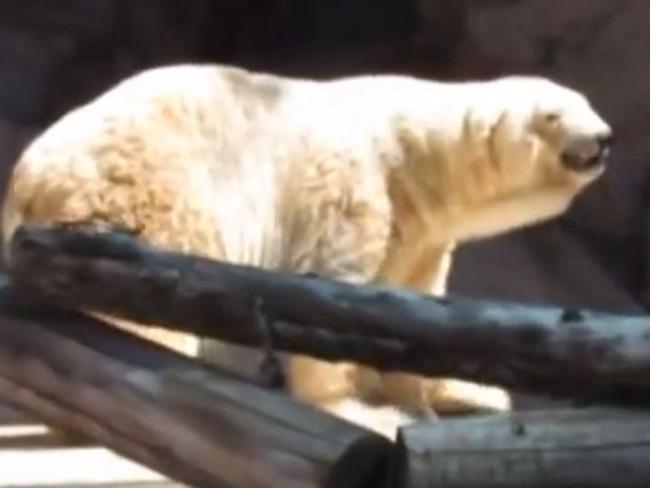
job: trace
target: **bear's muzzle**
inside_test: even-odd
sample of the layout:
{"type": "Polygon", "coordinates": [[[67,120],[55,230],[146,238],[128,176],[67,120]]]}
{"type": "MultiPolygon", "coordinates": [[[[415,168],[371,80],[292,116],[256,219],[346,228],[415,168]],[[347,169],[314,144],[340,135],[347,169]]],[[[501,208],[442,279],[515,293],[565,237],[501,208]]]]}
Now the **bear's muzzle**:
{"type": "Polygon", "coordinates": [[[584,139],[574,144],[563,152],[561,156],[562,164],[568,169],[579,172],[585,172],[599,169],[607,164],[614,141],[614,134],[609,130],[608,132],[584,139]]]}

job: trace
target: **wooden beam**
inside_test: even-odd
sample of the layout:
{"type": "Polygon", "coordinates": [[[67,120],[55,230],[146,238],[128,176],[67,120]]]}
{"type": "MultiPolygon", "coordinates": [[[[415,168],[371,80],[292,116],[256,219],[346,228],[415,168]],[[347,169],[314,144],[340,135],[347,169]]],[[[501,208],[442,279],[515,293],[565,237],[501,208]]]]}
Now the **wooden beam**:
{"type": "Polygon", "coordinates": [[[388,370],[403,370],[435,376],[446,375],[559,397],[576,397],[621,402],[647,402],[650,397],[650,319],[642,316],[616,316],[591,311],[468,300],[458,297],[436,298],[389,287],[358,287],[312,276],[283,274],[167,252],[146,245],[123,233],[98,234],[78,229],[46,229],[30,227],[18,229],[11,246],[12,260],[10,271],[14,281],[26,294],[64,307],[93,309],[147,324],[155,324],[241,344],[260,345],[270,334],[277,349],[304,353],[330,360],[351,360],[388,370]],[[255,311],[260,303],[267,319],[267,331],[255,311]]]}
{"type": "Polygon", "coordinates": [[[392,486],[391,470],[396,469],[398,450],[387,440],[326,414],[296,403],[280,394],[269,392],[214,369],[206,367],[111,326],[75,314],[49,309],[39,309],[16,298],[6,283],[0,285],[0,398],[26,409],[52,425],[84,434],[122,455],[190,486],[276,488],[337,486],[350,487],[392,486]]]}
{"type": "Polygon", "coordinates": [[[461,488],[512,488],[517,487],[538,488],[571,488],[575,487],[608,488],[619,486],[641,488],[650,487],[650,412],[624,409],[591,408],[492,415],[424,424],[416,424],[402,430],[399,441],[408,452],[408,488],[448,487],[461,488]]]}

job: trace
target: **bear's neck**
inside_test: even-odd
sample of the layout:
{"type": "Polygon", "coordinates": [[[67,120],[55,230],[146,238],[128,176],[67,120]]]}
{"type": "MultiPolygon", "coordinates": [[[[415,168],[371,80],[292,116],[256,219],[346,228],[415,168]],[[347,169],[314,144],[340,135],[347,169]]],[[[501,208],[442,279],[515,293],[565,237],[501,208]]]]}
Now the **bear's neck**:
{"type": "MultiPolygon", "coordinates": [[[[429,246],[439,246],[490,237],[547,220],[564,212],[570,204],[573,194],[560,186],[548,185],[497,192],[489,197],[466,200],[452,198],[444,199],[439,196],[446,191],[444,184],[431,191],[434,186],[414,175],[395,170],[389,180],[389,190],[394,216],[395,229],[404,241],[426,240],[429,246]]],[[[453,186],[448,186],[449,193],[453,193],[453,186]]]]}
{"type": "Polygon", "coordinates": [[[432,246],[444,245],[452,242],[456,243],[488,237],[546,220],[565,211],[574,193],[565,185],[547,181],[542,177],[513,178],[498,162],[488,160],[499,157],[498,153],[488,154],[488,158],[477,156],[485,148],[473,147],[465,141],[445,141],[445,147],[436,144],[437,129],[414,132],[409,129],[410,125],[407,121],[398,132],[397,137],[401,151],[399,161],[389,171],[389,191],[395,217],[396,234],[403,240],[409,242],[425,240],[432,246]]]}

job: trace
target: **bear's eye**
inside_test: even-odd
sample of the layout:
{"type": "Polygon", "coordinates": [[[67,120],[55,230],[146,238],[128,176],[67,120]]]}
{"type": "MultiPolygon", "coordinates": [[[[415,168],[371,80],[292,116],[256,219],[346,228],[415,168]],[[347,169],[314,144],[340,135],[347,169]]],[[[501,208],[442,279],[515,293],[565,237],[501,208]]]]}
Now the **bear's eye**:
{"type": "Polygon", "coordinates": [[[558,112],[548,112],[550,113],[545,114],[544,118],[547,123],[553,124],[558,122],[560,118],[560,113],[558,112]]]}

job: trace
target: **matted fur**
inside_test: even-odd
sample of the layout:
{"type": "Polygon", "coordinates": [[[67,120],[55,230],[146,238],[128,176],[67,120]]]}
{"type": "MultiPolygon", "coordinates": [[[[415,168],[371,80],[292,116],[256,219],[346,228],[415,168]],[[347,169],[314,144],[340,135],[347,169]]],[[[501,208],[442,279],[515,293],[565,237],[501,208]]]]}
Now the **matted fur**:
{"type": "MultiPolygon", "coordinates": [[[[444,293],[453,250],[458,243],[501,233],[562,214],[575,196],[603,170],[571,171],[561,164],[562,152],[595,152],[596,140],[610,130],[581,94],[538,77],[511,77],[482,82],[442,83],[400,76],[362,76],[319,82],[266,75],[226,66],[182,65],[149,70],[127,79],[93,101],[65,115],[31,143],[15,165],[3,210],[2,227],[5,243],[20,223],[80,222],[117,225],[167,249],[286,271],[313,272],[354,283],[391,283],[425,292],[444,293]]],[[[289,384],[296,397],[391,436],[397,426],[427,412],[428,407],[440,412],[509,409],[509,397],[502,389],[449,379],[427,379],[399,373],[384,374],[347,363],[332,364],[296,355],[288,366],[289,384]]],[[[190,355],[198,352],[195,338],[157,330],[152,339],[190,355]]],[[[120,324],[146,336],[151,334],[132,324],[120,324]]]]}

